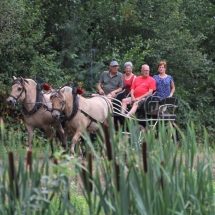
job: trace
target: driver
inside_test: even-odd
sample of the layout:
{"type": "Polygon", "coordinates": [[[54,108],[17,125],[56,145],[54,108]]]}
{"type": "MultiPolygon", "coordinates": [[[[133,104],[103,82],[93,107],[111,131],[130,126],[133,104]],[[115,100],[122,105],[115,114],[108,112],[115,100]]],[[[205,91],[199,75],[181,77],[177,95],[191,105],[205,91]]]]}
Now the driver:
{"type": "Polygon", "coordinates": [[[108,97],[115,98],[116,94],[122,91],[123,85],[123,77],[122,73],[118,72],[118,68],[119,66],[117,61],[112,61],[111,63],[110,61],[109,71],[104,71],[101,76],[97,85],[97,88],[99,92],[99,94],[103,95],[107,95],[108,97]]]}

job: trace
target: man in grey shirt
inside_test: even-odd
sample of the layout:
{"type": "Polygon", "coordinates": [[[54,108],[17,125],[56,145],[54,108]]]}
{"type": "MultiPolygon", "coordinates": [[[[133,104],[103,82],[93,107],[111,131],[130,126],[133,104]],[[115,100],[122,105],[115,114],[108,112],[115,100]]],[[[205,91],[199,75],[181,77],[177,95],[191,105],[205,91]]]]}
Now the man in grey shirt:
{"type": "Polygon", "coordinates": [[[110,97],[114,98],[118,92],[122,91],[123,85],[123,77],[122,73],[118,72],[118,66],[119,66],[117,61],[112,61],[111,63],[110,61],[109,71],[104,71],[101,76],[98,83],[97,88],[99,92],[99,94],[104,95],[110,96],[110,97]]]}

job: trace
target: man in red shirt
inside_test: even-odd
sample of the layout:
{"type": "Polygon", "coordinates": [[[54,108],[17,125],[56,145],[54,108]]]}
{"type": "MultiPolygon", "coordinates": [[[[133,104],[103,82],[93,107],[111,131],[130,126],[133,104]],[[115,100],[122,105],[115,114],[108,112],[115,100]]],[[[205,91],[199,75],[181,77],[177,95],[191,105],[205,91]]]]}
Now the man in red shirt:
{"type": "Polygon", "coordinates": [[[138,107],[142,105],[146,97],[151,95],[156,89],[156,84],[155,79],[150,76],[149,75],[150,69],[148,65],[147,64],[143,64],[141,68],[141,72],[142,76],[138,76],[134,81],[131,87],[131,97],[126,98],[122,100],[122,113],[124,113],[126,109],[128,104],[133,104],[131,109],[128,113],[127,115],[130,116],[130,115],[135,113],[138,107]]]}

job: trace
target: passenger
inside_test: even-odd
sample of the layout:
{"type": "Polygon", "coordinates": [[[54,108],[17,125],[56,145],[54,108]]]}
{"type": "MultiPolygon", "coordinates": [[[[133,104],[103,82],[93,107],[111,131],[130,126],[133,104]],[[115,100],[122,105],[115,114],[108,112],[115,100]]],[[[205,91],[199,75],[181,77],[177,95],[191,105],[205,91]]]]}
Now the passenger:
{"type": "Polygon", "coordinates": [[[123,75],[124,80],[124,84],[126,87],[126,95],[130,94],[131,88],[133,82],[136,77],[137,76],[132,73],[133,66],[131,62],[126,62],[124,65],[124,71],[125,73],[123,75]]]}
{"type": "Polygon", "coordinates": [[[126,109],[128,104],[132,104],[132,108],[131,109],[128,113],[127,115],[130,116],[130,115],[135,113],[138,107],[140,107],[143,103],[146,97],[152,94],[156,89],[156,84],[155,79],[150,76],[149,75],[150,69],[148,65],[147,64],[143,64],[141,68],[141,72],[142,76],[140,76],[136,77],[131,87],[131,97],[126,98],[122,100],[122,111],[120,112],[124,113],[126,109]]]}
{"type": "Polygon", "coordinates": [[[175,87],[174,82],[172,76],[166,74],[167,64],[165,61],[160,61],[158,64],[158,69],[159,73],[158,75],[154,75],[153,77],[156,81],[156,88],[157,96],[160,98],[158,99],[163,99],[168,97],[172,97],[175,91],[175,87]]]}
{"type": "Polygon", "coordinates": [[[97,88],[99,92],[99,94],[114,98],[115,97],[117,93],[121,92],[123,87],[123,77],[122,73],[118,72],[118,68],[119,66],[117,61],[112,61],[111,63],[110,61],[109,71],[104,71],[101,76],[97,85],[97,88]]]}

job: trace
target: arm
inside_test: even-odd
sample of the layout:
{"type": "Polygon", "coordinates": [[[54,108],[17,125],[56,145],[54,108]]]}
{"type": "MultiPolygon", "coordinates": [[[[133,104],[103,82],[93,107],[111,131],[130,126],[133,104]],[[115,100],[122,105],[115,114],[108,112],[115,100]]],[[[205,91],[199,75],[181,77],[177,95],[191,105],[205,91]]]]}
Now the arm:
{"type": "Polygon", "coordinates": [[[120,72],[118,75],[120,75],[120,80],[118,84],[118,88],[115,90],[114,90],[111,92],[110,93],[112,97],[115,97],[117,93],[121,92],[123,88],[124,84],[123,76],[120,72]]]}
{"type": "Polygon", "coordinates": [[[134,81],[136,77],[136,76],[135,74],[132,82],[132,85],[134,81]]]}
{"type": "Polygon", "coordinates": [[[169,96],[167,97],[172,97],[175,91],[175,86],[173,81],[171,84],[171,91],[169,96]]]}
{"type": "Polygon", "coordinates": [[[134,89],[131,89],[130,93],[131,95],[131,101],[134,102],[136,101],[136,98],[134,96],[134,89]]]}
{"type": "Polygon", "coordinates": [[[136,97],[136,101],[138,101],[142,99],[147,97],[148,96],[152,95],[153,91],[153,89],[149,89],[149,91],[143,95],[137,98],[136,97]]]}
{"type": "Polygon", "coordinates": [[[104,95],[104,92],[101,86],[102,84],[103,83],[98,83],[97,86],[98,92],[99,90],[99,94],[104,95]]]}
{"type": "Polygon", "coordinates": [[[110,93],[112,97],[115,97],[117,93],[121,92],[122,91],[122,87],[120,87],[115,90],[111,92],[110,93]]]}

